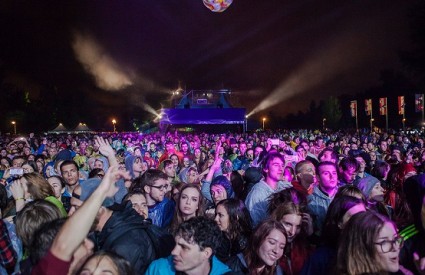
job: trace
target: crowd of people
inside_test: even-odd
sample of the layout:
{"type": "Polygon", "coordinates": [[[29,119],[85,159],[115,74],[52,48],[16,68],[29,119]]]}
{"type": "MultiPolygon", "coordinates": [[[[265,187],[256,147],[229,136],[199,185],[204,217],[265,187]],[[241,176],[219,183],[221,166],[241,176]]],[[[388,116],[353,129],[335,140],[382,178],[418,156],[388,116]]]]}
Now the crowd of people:
{"type": "Polygon", "coordinates": [[[287,274],[425,274],[425,137],[423,132],[354,133],[339,131],[288,131],[242,133],[183,133],[175,132],[144,134],[136,133],[62,134],[0,137],[0,212],[0,274],[287,274]]]}

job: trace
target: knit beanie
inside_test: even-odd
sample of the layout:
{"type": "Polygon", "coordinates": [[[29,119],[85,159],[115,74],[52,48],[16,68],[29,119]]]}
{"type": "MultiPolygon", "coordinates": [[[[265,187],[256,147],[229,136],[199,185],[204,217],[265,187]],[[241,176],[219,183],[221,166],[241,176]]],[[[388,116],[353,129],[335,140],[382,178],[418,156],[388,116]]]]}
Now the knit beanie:
{"type": "Polygon", "coordinates": [[[360,189],[367,199],[368,198],[369,198],[371,192],[375,185],[380,182],[378,179],[372,176],[367,176],[364,178],[359,179],[355,185],[360,189]]]}

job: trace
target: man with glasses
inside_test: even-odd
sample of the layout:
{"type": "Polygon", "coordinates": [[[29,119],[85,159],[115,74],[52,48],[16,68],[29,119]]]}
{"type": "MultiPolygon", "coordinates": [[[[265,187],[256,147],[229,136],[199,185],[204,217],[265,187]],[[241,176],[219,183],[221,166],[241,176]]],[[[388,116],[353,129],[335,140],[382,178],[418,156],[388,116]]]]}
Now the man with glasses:
{"type": "Polygon", "coordinates": [[[170,190],[170,184],[167,175],[163,172],[159,170],[155,169],[150,169],[145,172],[141,177],[141,185],[146,194],[146,198],[148,206],[148,216],[152,221],[152,223],[162,228],[165,228],[169,226],[173,218],[175,207],[175,203],[171,200],[165,197],[165,194],[170,190]]]}

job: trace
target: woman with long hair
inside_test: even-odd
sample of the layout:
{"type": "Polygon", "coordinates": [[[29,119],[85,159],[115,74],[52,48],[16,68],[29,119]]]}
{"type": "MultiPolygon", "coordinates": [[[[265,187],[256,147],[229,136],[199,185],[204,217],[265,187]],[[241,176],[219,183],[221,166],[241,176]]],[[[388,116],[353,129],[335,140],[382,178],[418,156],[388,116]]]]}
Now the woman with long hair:
{"type": "Polygon", "coordinates": [[[280,204],[271,214],[271,218],[282,223],[286,231],[287,237],[287,243],[285,247],[285,257],[282,257],[279,263],[286,275],[299,274],[303,266],[310,254],[312,250],[306,240],[313,232],[313,228],[312,219],[309,214],[304,211],[302,206],[291,201],[280,204]]]}
{"type": "Polygon", "coordinates": [[[233,198],[223,200],[217,203],[215,211],[215,219],[214,219],[222,231],[230,242],[230,248],[228,251],[228,256],[230,257],[235,256],[239,253],[243,251],[247,246],[249,238],[251,234],[252,223],[249,212],[242,201],[238,199],[231,199],[233,198]]]}
{"type": "Polygon", "coordinates": [[[269,275],[282,274],[282,270],[278,264],[280,258],[284,255],[284,251],[287,239],[285,230],[283,226],[280,222],[273,220],[266,220],[259,225],[251,237],[249,243],[242,256],[238,257],[241,261],[241,271],[246,274],[263,275],[269,275]]]}
{"type": "Polygon", "coordinates": [[[314,252],[307,261],[302,269],[301,274],[306,274],[325,275],[330,274],[331,271],[336,259],[337,247],[341,231],[352,216],[358,213],[366,210],[365,202],[360,198],[352,196],[338,195],[341,191],[338,190],[337,194],[329,206],[323,227],[323,233],[321,241],[314,252]]]}
{"type": "Polygon", "coordinates": [[[171,229],[172,233],[182,222],[187,220],[193,217],[200,216],[204,215],[204,199],[202,195],[198,185],[194,184],[185,184],[182,188],[179,194],[173,220],[171,224],[171,229]]]}
{"type": "Polygon", "coordinates": [[[52,203],[57,207],[58,207],[64,217],[68,216],[67,215],[62,203],[56,198],[53,189],[47,180],[43,178],[40,174],[34,172],[25,174],[18,179],[14,180],[11,186],[11,189],[14,200],[15,200],[16,212],[19,212],[25,205],[29,201],[39,199],[46,200],[52,203]]]}
{"type": "Polygon", "coordinates": [[[399,256],[400,250],[403,245],[403,238],[397,234],[397,229],[394,223],[384,216],[371,211],[355,214],[347,224],[342,232],[341,237],[344,241],[339,243],[337,255],[337,259],[336,274],[348,274],[352,275],[363,274],[387,274],[399,271],[400,267],[399,262],[399,256]]]}

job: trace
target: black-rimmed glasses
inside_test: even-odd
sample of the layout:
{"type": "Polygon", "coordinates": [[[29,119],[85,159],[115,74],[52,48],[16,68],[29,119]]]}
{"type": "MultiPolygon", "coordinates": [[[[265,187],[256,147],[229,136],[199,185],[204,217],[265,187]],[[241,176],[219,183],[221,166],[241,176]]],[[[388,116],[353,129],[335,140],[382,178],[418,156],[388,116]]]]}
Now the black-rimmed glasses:
{"type": "Polygon", "coordinates": [[[403,248],[402,247],[404,243],[404,239],[400,236],[397,236],[394,240],[390,241],[391,240],[385,240],[381,242],[377,243],[374,244],[379,245],[380,245],[381,249],[381,250],[383,253],[387,253],[394,249],[395,244],[397,244],[399,248],[403,248]]]}
{"type": "Polygon", "coordinates": [[[166,190],[168,189],[169,185],[170,184],[165,184],[160,186],[148,185],[151,187],[161,190],[161,191],[166,190]]]}

